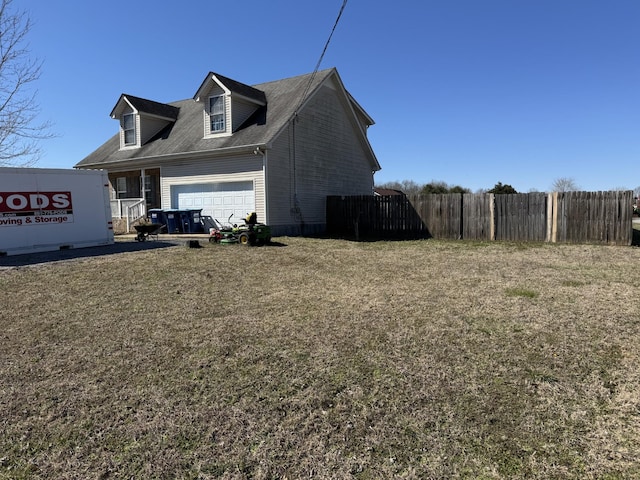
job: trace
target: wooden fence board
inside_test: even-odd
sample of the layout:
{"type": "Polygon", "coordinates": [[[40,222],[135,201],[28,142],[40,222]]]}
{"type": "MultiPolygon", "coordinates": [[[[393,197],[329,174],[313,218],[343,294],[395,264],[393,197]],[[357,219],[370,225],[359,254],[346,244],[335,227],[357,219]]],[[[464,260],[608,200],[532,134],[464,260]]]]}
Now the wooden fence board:
{"type": "Polygon", "coordinates": [[[547,236],[547,195],[543,193],[532,193],[528,194],[509,194],[495,195],[495,206],[496,240],[517,241],[544,241],[547,236]]]}
{"type": "Polygon", "coordinates": [[[492,208],[493,196],[489,194],[463,194],[462,213],[462,238],[470,240],[493,240],[493,210],[492,208]]]}
{"type": "Polygon", "coordinates": [[[633,192],[580,192],[513,194],[502,195],[484,194],[443,194],[404,196],[327,196],[327,233],[333,236],[393,239],[423,238],[514,241],[522,242],[543,241],[575,243],[594,243],[630,245],[633,237],[632,213],[633,192]]]}
{"type": "Polygon", "coordinates": [[[625,245],[631,245],[633,236],[632,215],[633,191],[619,192],[568,192],[558,193],[558,202],[557,241],[569,243],[595,243],[625,245]]]}

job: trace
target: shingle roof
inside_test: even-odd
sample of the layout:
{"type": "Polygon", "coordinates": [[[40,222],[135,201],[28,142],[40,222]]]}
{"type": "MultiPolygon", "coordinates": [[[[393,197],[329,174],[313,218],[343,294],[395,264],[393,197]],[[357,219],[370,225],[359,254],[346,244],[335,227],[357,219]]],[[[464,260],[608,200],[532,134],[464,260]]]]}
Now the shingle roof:
{"type": "Polygon", "coordinates": [[[233,93],[236,93],[250,99],[252,99],[262,104],[266,103],[266,96],[264,92],[258,89],[213,72],[209,72],[206,79],[209,79],[214,76],[233,93]]]}
{"type": "Polygon", "coordinates": [[[149,160],[163,156],[178,154],[215,151],[221,149],[227,149],[265,145],[271,142],[287,124],[294,114],[312,77],[313,81],[308,90],[307,97],[330,76],[337,72],[333,68],[310,74],[254,85],[254,89],[264,92],[267,102],[266,106],[260,108],[231,136],[203,138],[203,123],[202,104],[190,99],[169,103],[178,110],[177,120],[139,148],[120,150],[119,134],[115,134],[105,143],[78,163],[75,167],[99,168],[107,164],[149,160]]]}
{"type": "Polygon", "coordinates": [[[381,196],[392,196],[405,195],[405,193],[400,190],[384,188],[375,187],[374,190],[374,194],[381,196]]]}
{"type": "Polygon", "coordinates": [[[178,116],[178,108],[174,106],[157,102],[151,100],[145,99],[127,94],[122,94],[111,114],[113,114],[121,100],[125,98],[135,109],[141,112],[176,120],[178,116]]]}

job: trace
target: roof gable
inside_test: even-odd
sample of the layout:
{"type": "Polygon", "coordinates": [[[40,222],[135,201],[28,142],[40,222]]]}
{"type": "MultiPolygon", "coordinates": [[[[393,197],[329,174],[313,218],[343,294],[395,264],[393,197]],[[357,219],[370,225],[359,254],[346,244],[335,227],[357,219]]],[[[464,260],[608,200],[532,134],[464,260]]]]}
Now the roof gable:
{"type": "Polygon", "coordinates": [[[179,110],[177,107],[170,105],[126,94],[122,94],[113,109],[110,115],[113,118],[118,118],[124,111],[131,109],[137,113],[150,115],[174,121],[177,119],[179,110]]]}
{"type": "Polygon", "coordinates": [[[291,103],[290,108],[292,112],[286,119],[284,129],[288,123],[298,112],[303,110],[306,104],[310,102],[323,85],[331,83],[341,99],[345,108],[350,115],[354,127],[359,133],[359,138],[362,146],[368,153],[372,165],[372,169],[376,171],[382,169],[368,140],[366,130],[369,126],[374,124],[373,120],[355,100],[346,89],[336,69],[332,68],[299,77],[303,82],[302,90],[299,85],[297,94],[291,97],[291,103]]]}
{"type": "Polygon", "coordinates": [[[266,104],[266,96],[264,92],[255,88],[213,72],[209,72],[193,97],[194,101],[201,101],[203,96],[207,95],[215,84],[225,91],[225,93],[233,97],[238,96],[262,106],[266,104]]]}

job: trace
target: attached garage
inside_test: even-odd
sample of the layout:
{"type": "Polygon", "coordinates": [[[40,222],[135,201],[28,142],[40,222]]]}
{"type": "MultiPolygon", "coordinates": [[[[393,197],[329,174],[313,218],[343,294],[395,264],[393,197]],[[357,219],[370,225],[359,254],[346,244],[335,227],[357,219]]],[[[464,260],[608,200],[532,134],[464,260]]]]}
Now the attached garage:
{"type": "MultiPolygon", "coordinates": [[[[265,201],[263,162],[261,156],[252,154],[220,159],[206,158],[202,160],[162,166],[160,180],[162,205],[162,209],[202,209],[203,218],[211,217],[225,223],[231,214],[233,214],[232,223],[241,223],[248,213],[256,212],[260,221],[267,223],[265,201]]],[[[205,222],[205,226],[213,226],[205,222]]]]}
{"type": "Polygon", "coordinates": [[[227,182],[192,184],[173,185],[170,187],[172,208],[183,209],[202,209],[202,215],[212,217],[221,221],[226,221],[232,213],[237,222],[248,214],[256,210],[254,186],[252,181],[240,181],[238,182],[227,182]]]}

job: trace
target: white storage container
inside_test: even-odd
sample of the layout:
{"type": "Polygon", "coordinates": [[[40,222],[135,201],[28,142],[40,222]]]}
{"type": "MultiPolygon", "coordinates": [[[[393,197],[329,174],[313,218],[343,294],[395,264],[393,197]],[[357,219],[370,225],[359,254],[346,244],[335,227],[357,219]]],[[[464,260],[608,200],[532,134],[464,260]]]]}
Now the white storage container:
{"type": "Polygon", "coordinates": [[[109,198],[108,177],[106,171],[96,170],[47,169],[31,168],[0,168],[0,256],[113,244],[114,238],[109,198]]]}

